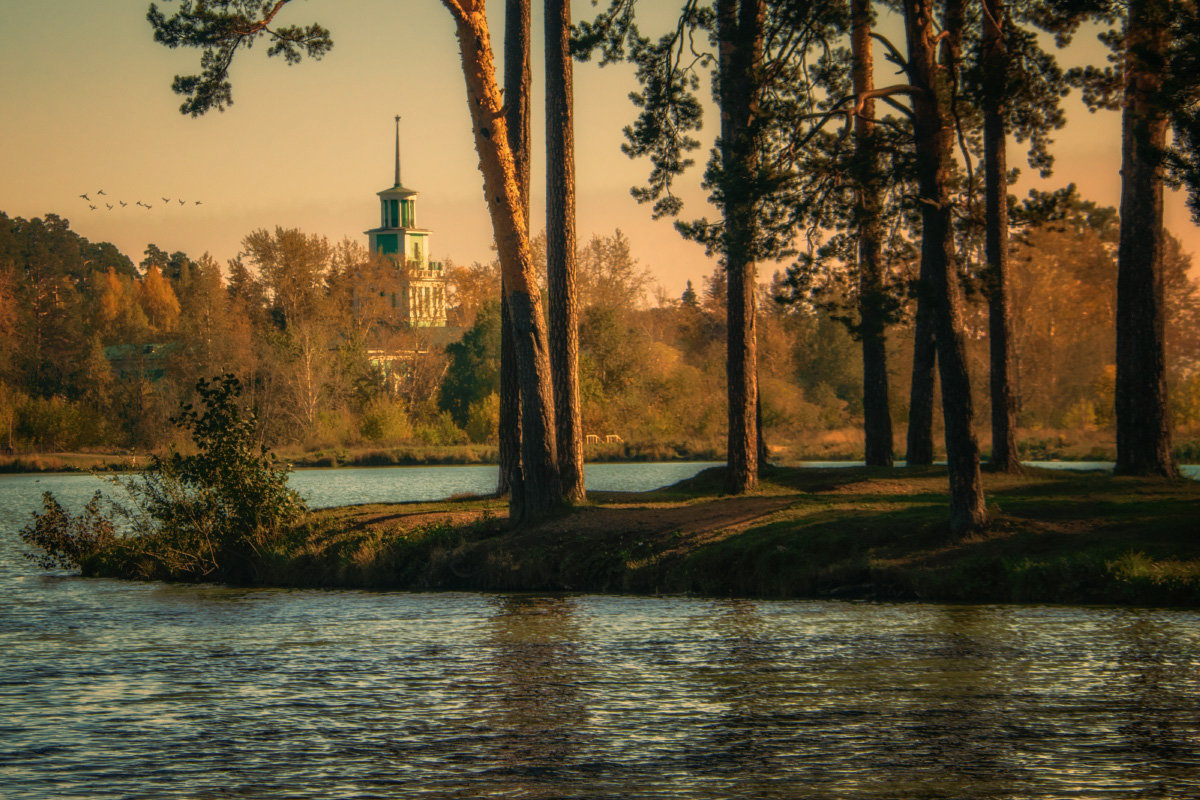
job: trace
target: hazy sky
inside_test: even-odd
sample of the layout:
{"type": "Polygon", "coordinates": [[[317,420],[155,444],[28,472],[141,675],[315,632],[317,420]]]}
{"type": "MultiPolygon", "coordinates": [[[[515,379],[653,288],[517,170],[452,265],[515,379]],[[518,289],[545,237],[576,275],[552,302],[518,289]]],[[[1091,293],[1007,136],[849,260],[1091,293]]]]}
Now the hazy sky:
{"type": "MultiPolygon", "coordinates": [[[[299,0],[285,11],[286,23],[321,22],[333,32],[334,48],[323,60],[289,67],[279,58],[266,59],[264,45],[240,54],[233,67],[234,105],[227,111],[195,119],[181,115],[170,84],[174,74],[196,72],[199,54],[193,50],[170,51],[154,43],[145,16],[147,0],[0,0],[0,97],[4,98],[0,118],[0,211],[27,218],[53,212],[70,220],[73,229],[93,241],[112,241],[137,262],[148,242],[197,257],[206,251],[222,261],[236,255],[241,239],[254,229],[279,225],[366,243],[362,232],[378,223],[377,191],[392,184],[393,115],[402,114],[403,181],[418,192],[418,223],[435,231],[430,254],[462,263],[490,260],[491,230],[483,200],[452,21],[438,0],[299,0]],[[91,211],[79,194],[88,193],[99,210],[91,211]]],[[[594,63],[575,65],[579,240],[620,228],[631,238],[635,254],[673,295],[712,268],[699,246],[681,240],[668,221],[656,221],[629,196],[629,187],[644,180],[648,167],[621,154],[621,128],[632,119],[632,70],[621,65],[599,69],[594,63]]],[[[1119,117],[1114,113],[1090,114],[1068,99],[1070,125],[1058,135],[1056,175],[1036,184],[1048,189],[1076,181],[1085,197],[1115,206],[1119,189],[1119,117]]],[[[535,3],[533,212],[535,224],[544,214],[544,175],[541,169],[540,3],[535,3]]],[[[1188,218],[1181,195],[1168,198],[1167,224],[1193,253],[1200,249],[1200,231],[1188,218]]],[[[687,180],[685,217],[705,214],[697,169],[687,180]]],[[[494,45],[500,45],[503,3],[492,0],[494,45]]],[[[674,3],[643,2],[665,24],[674,3]]],[[[576,19],[595,13],[590,0],[574,0],[576,19]]],[[[1021,195],[1033,182],[1026,178],[1015,190],[1021,195]]],[[[764,278],[778,267],[763,265],[764,278]]],[[[1022,165],[1014,151],[1009,164],[1022,165]]],[[[169,13],[175,3],[159,3],[169,13]]]]}

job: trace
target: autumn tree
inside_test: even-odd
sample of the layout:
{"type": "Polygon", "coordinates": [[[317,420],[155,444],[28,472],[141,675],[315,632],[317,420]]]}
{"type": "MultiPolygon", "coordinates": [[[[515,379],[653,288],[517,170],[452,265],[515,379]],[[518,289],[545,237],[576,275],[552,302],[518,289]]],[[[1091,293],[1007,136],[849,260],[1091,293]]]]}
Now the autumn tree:
{"type": "Polygon", "coordinates": [[[642,305],[653,280],[650,270],[643,266],[633,254],[631,241],[619,228],[609,235],[594,234],[588,242],[579,248],[576,259],[578,276],[579,304],[581,308],[597,305],[618,309],[632,310],[642,305]]]}
{"type": "Polygon", "coordinates": [[[445,267],[447,287],[447,309],[448,325],[460,327],[471,327],[483,307],[496,297],[500,278],[499,263],[494,261],[487,264],[476,263],[469,265],[451,264],[445,267]]]}
{"type": "Polygon", "coordinates": [[[173,288],[156,266],[150,264],[138,285],[137,294],[138,302],[150,323],[159,333],[169,332],[174,326],[180,311],[179,301],[173,288]]]}

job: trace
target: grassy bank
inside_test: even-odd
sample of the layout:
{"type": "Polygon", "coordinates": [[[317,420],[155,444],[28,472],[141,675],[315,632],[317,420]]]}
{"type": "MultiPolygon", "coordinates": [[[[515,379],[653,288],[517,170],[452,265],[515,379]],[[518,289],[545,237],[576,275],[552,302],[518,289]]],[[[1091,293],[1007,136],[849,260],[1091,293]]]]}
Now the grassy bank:
{"type": "MultiPolygon", "coordinates": [[[[818,597],[991,602],[1022,601],[1200,606],[1200,484],[1038,470],[1021,477],[987,475],[986,484],[993,521],[985,533],[955,541],[946,530],[946,481],[944,469],[775,469],[765,475],[761,492],[747,497],[722,496],[720,470],[710,470],[676,486],[645,494],[593,493],[588,503],[535,527],[508,531],[503,503],[493,498],[471,498],[433,503],[353,506],[316,512],[307,524],[258,554],[252,583],[282,586],[398,588],[402,589],[666,593],[758,597],[818,597]]],[[[88,574],[119,574],[130,567],[108,559],[85,564],[88,574]]]]}

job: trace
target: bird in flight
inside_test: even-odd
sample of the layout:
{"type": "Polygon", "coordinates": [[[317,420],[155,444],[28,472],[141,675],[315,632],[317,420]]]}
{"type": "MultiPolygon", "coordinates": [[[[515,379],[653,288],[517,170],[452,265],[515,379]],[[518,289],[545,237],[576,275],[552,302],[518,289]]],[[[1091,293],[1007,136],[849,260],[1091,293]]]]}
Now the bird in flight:
{"type": "Polygon", "coordinates": [[[164,203],[166,203],[170,202],[170,198],[163,197],[162,199],[164,203]]]}
{"type": "Polygon", "coordinates": [[[114,206],[113,205],[109,203],[105,203],[105,204],[110,211],[113,210],[114,206]]]}
{"type": "Polygon", "coordinates": [[[144,208],[148,210],[152,209],[152,205],[148,204],[143,204],[144,208]]]}
{"type": "Polygon", "coordinates": [[[106,194],[103,189],[101,189],[96,192],[99,195],[106,195],[106,194]]]}
{"type": "Polygon", "coordinates": [[[78,196],[81,198],[86,200],[84,201],[90,201],[90,200],[89,196],[85,193],[78,196]]]}
{"type": "Polygon", "coordinates": [[[89,203],[89,206],[90,210],[97,210],[97,208],[96,206],[89,203]]]}
{"type": "Polygon", "coordinates": [[[122,207],[126,207],[128,204],[124,201],[120,200],[118,201],[122,207]]]}
{"type": "Polygon", "coordinates": [[[185,204],[185,201],[181,199],[179,199],[178,202],[181,206],[185,204]]]}
{"type": "Polygon", "coordinates": [[[198,205],[202,204],[202,201],[194,201],[195,206],[196,205],[198,205]]]}

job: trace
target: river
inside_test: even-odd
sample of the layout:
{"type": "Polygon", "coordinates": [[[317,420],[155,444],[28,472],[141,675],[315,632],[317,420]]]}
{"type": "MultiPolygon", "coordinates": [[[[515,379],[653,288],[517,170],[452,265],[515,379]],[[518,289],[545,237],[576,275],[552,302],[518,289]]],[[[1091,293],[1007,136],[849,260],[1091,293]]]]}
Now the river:
{"type": "MultiPolygon", "coordinates": [[[[554,596],[259,590],[94,580],[39,572],[21,558],[12,523],[28,519],[30,497],[70,476],[0,476],[0,796],[7,800],[54,798],[928,798],[1200,798],[1200,612],[1164,609],[737,601],[676,597],[554,596]]],[[[470,467],[432,475],[392,470],[305,471],[295,478],[330,494],[313,504],[338,504],[332,486],[346,480],[363,500],[402,499],[418,485],[467,479],[470,467]]],[[[588,471],[631,488],[678,479],[637,464],[588,471]]]]}

